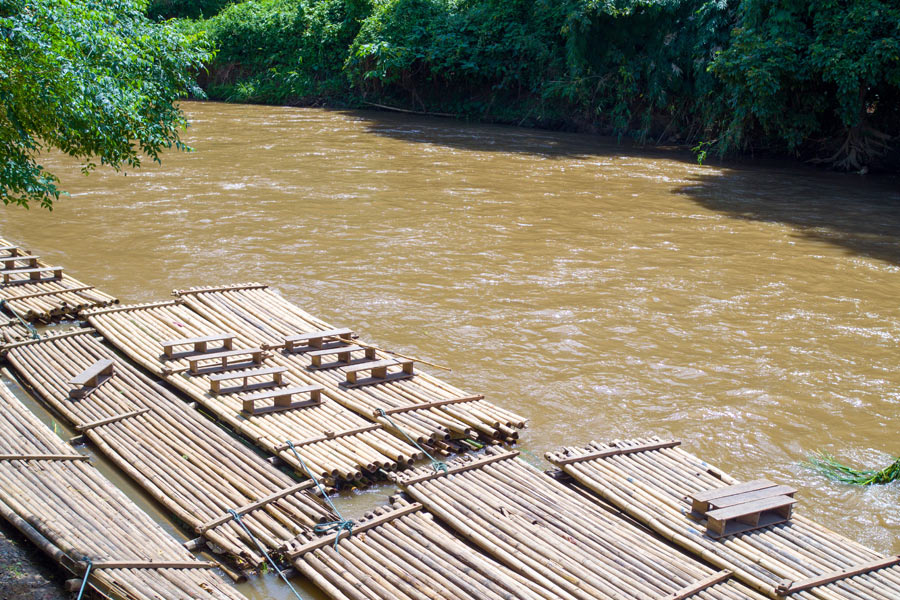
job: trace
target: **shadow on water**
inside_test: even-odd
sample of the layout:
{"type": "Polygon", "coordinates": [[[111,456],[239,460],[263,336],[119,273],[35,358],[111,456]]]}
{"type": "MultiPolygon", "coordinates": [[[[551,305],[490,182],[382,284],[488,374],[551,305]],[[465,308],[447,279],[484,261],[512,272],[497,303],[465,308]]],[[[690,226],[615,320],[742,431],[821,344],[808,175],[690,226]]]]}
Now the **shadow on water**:
{"type": "Polygon", "coordinates": [[[844,248],[847,252],[900,265],[900,183],[896,177],[865,177],[824,172],[805,168],[763,170],[755,167],[748,169],[730,169],[715,175],[693,174],[689,178],[694,182],[674,190],[689,197],[703,207],[743,220],[783,224],[793,227],[803,238],[844,248]]]}
{"type": "Polygon", "coordinates": [[[465,151],[518,154],[528,154],[547,158],[562,159],[592,156],[635,156],[673,160],[696,164],[696,158],[686,146],[643,146],[629,139],[618,140],[614,137],[590,134],[536,129],[511,125],[477,123],[459,119],[373,110],[338,110],[334,112],[365,123],[367,133],[400,141],[439,146],[465,151]]]}

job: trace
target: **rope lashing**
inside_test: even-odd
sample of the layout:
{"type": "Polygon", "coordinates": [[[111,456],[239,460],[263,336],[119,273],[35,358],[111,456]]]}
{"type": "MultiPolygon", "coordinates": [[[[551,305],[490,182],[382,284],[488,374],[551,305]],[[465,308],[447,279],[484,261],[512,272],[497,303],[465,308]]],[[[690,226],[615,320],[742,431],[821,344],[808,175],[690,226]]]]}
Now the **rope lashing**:
{"type": "Polygon", "coordinates": [[[80,589],[76,600],[81,600],[84,592],[86,588],[87,584],[92,568],[93,564],[90,558],[85,557],[85,561],[87,562],[87,566],[80,589]]]}
{"type": "Polygon", "coordinates": [[[32,339],[39,339],[40,337],[36,328],[32,325],[23,319],[12,307],[6,299],[0,299],[0,310],[5,306],[14,317],[24,326],[28,329],[31,334],[32,339]]]}
{"type": "Polygon", "coordinates": [[[393,427],[401,432],[407,440],[424,454],[431,461],[431,465],[435,472],[441,471],[448,475],[449,471],[448,465],[445,462],[437,460],[412,438],[408,435],[406,431],[395,423],[386,413],[382,408],[375,409],[378,414],[386,419],[393,427]]]}
{"type": "Polygon", "coordinates": [[[332,531],[336,531],[334,545],[335,551],[340,552],[338,547],[342,531],[348,531],[348,536],[352,535],[353,521],[344,518],[328,496],[324,488],[297,452],[292,442],[288,440],[286,443],[306,473],[313,481],[319,490],[325,500],[334,513],[338,516],[338,520],[319,524],[313,527],[316,533],[329,533],[332,531]]]}
{"type": "Polygon", "coordinates": [[[227,513],[231,514],[234,519],[243,530],[248,537],[252,540],[258,549],[265,557],[270,565],[277,573],[298,600],[304,600],[290,582],[281,570],[269,555],[265,549],[242,521],[241,517],[235,509],[228,509],[227,513]]]}

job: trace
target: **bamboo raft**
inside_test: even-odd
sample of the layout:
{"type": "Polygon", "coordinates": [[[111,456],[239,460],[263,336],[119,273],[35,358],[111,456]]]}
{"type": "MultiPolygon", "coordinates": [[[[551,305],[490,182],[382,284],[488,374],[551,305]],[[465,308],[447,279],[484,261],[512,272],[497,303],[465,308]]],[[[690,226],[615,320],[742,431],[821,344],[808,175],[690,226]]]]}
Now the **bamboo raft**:
{"type": "Polygon", "coordinates": [[[18,342],[29,338],[30,332],[20,323],[16,320],[11,319],[7,319],[0,313],[0,345],[8,343],[18,342]]]}
{"type": "Polygon", "coordinates": [[[291,558],[296,569],[334,600],[557,600],[555,594],[464,543],[445,529],[420,505],[395,497],[391,505],[379,508],[355,523],[352,535],[342,537],[338,549],[334,549],[334,536],[318,537],[301,536],[285,549],[285,555],[291,558]]]}
{"type": "MultiPolygon", "coordinates": [[[[386,431],[381,425],[367,421],[336,402],[328,390],[323,391],[320,405],[264,414],[243,414],[243,402],[252,392],[213,394],[209,375],[192,375],[189,370],[189,359],[203,352],[181,352],[168,357],[161,343],[169,339],[200,337],[221,333],[221,327],[208,321],[177,301],[89,310],[84,313],[91,324],[109,341],[138,364],[182,391],[236,432],[245,436],[262,449],[274,454],[305,477],[305,470],[285,442],[291,441],[305,464],[317,476],[329,482],[359,480],[380,470],[390,471],[424,457],[420,451],[386,431]]],[[[285,367],[284,379],[287,385],[307,386],[316,383],[308,374],[276,352],[264,359],[265,366],[285,367]]],[[[253,342],[235,330],[234,348],[253,348],[253,342]]],[[[247,381],[252,385],[265,381],[265,377],[252,377],[247,381]]]]}
{"type": "MultiPolygon", "coordinates": [[[[106,306],[117,303],[117,299],[60,271],[61,277],[43,277],[36,281],[24,275],[15,275],[7,284],[0,278],[0,299],[25,320],[49,320],[66,315],[73,315],[85,308],[106,306]]],[[[29,256],[28,252],[5,240],[0,239],[0,260],[20,256],[29,256]]],[[[43,269],[49,269],[53,267],[37,258],[33,263],[43,269]]],[[[0,264],[0,274],[10,271],[0,264]]]]}
{"type": "Polygon", "coordinates": [[[427,511],[477,547],[531,583],[531,590],[540,589],[544,598],[591,600],[599,599],[678,600],[701,598],[705,600],[758,599],[762,597],[732,579],[729,571],[718,572],[688,557],[637,526],[621,518],[517,458],[518,452],[491,448],[481,458],[463,457],[452,462],[447,474],[424,468],[394,474],[392,478],[412,500],[423,505],[427,511]]]}
{"type": "Polygon", "coordinates": [[[172,394],[117,357],[86,329],[6,346],[7,357],[21,378],[48,404],[163,507],[203,539],[213,551],[227,555],[242,568],[259,566],[265,559],[229,512],[236,509],[244,524],[265,548],[274,549],[324,520],[335,518],[308,490],[314,485],[308,480],[298,484],[172,394]],[[99,363],[108,364],[108,374],[85,390],[74,390],[71,381],[86,370],[99,363]]]}
{"type": "MultiPolygon", "coordinates": [[[[465,392],[426,373],[417,372],[413,378],[399,379],[353,389],[346,386],[347,369],[332,362],[333,368],[315,368],[310,354],[293,352],[286,349],[286,337],[320,331],[334,330],[333,326],[309,314],[261,284],[244,284],[214,288],[197,288],[173,292],[195,311],[222,329],[241,333],[249,343],[278,352],[288,363],[305,372],[310,379],[324,386],[334,400],[366,418],[376,420],[399,435],[391,420],[419,442],[439,445],[450,439],[480,438],[484,441],[512,443],[518,438],[518,430],[526,426],[526,419],[491,403],[481,396],[465,392]],[[390,420],[380,416],[379,410],[384,410],[390,420]]],[[[397,356],[377,349],[370,358],[362,358],[360,352],[372,346],[350,338],[349,334],[340,340],[322,347],[330,350],[351,345],[357,348],[353,365],[362,364],[369,360],[387,360],[397,356]]]]}
{"type": "Polygon", "coordinates": [[[717,538],[702,530],[709,522],[695,512],[690,498],[714,496],[725,488],[739,483],[727,474],[677,447],[677,442],[665,442],[655,438],[605,443],[593,442],[583,448],[567,448],[547,455],[548,459],[585,487],[666,539],[720,568],[732,571],[736,579],[774,599],[787,597],[805,600],[886,600],[900,598],[900,557],[886,557],[796,514],[785,522],[717,538]]]}
{"type": "Polygon", "coordinates": [[[109,482],[80,454],[64,443],[44,425],[0,381],[0,514],[54,561],[74,576],[82,579],[88,566],[86,558],[92,562],[88,585],[104,597],[126,600],[185,600],[189,599],[238,600],[244,598],[209,568],[215,564],[198,560],[109,482]]]}

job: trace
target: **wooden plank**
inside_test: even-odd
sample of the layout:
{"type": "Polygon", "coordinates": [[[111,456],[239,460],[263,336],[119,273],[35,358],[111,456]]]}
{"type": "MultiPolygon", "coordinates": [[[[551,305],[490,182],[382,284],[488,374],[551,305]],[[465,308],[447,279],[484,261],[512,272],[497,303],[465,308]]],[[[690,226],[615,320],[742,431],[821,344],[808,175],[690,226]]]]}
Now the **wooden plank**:
{"type": "Polygon", "coordinates": [[[12,454],[0,454],[0,461],[30,460],[49,461],[69,461],[90,460],[89,456],[77,454],[73,455],[65,454],[24,454],[20,455],[12,454]]]}
{"type": "Polygon", "coordinates": [[[776,486],[749,492],[745,492],[733,495],[725,496],[711,500],[708,505],[716,509],[720,509],[777,496],[787,496],[791,497],[798,492],[797,490],[788,486],[776,485],[776,486]]]}
{"type": "MultiPolygon", "coordinates": [[[[211,569],[216,568],[220,565],[214,562],[204,561],[100,561],[92,562],[91,566],[92,570],[108,569],[211,569]]],[[[79,563],[86,569],[87,563],[79,563]]]]}
{"type": "Polygon", "coordinates": [[[415,475],[415,470],[412,474],[396,473],[389,474],[388,477],[398,485],[402,487],[406,487],[444,476],[451,475],[483,467],[493,463],[514,458],[521,454],[517,449],[500,454],[487,456],[457,465],[449,467],[447,472],[442,471],[430,472],[424,475],[415,475]]]}
{"type": "Polygon", "coordinates": [[[302,408],[319,405],[322,403],[321,393],[324,389],[321,385],[315,384],[307,386],[288,388],[283,387],[268,391],[258,393],[242,398],[242,412],[252,415],[256,415],[302,408]],[[310,400],[291,402],[291,395],[309,392],[310,400]],[[266,407],[256,408],[255,401],[274,399],[274,404],[266,407]]]}
{"type": "MultiPolygon", "coordinates": [[[[335,433],[326,431],[324,435],[305,439],[300,441],[292,442],[295,447],[299,447],[337,438],[350,436],[383,428],[380,424],[371,424],[361,427],[347,430],[335,433]]],[[[279,444],[273,448],[277,452],[289,450],[288,444],[279,444]]]]}
{"type": "Polygon", "coordinates": [[[23,269],[9,269],[0,271],[3,278],[3,283],[7,284],[11,282],[12,275],[29,275],[29,278],[25,280],[17,280],[16,283],[28,281],[30,282],[41,281],[40,274],[49,271],[53,273],[52,279],[61,279],[63,270],[63,267],[55,266],[50,266],[46,267],[42,267],[23,269]]]}
{"type": "Polygon", "coordinates": [[[98,379],[100,375],[112,375],[114,371],[114,361],[111,359],[101,359],[92,364],[92,365],[67,382],[72,385],[83,386],[90,384],[95,387],[98,385],[98,379]]]}
{"type": "Polygon", "coordinates": [[[564,456],[560,453],[550,454],[546,457],[553,463],[560,466],[581,462],[605,458],[618,455],[630,454],[675,447],[679,446],[682,442],[674,440],[629,447],[617,447],[589,453],[577,456],[564,456]]]}
{"type": "Polygon", "coordinates": [[[885,558],[877,559],[871,562],[841,571],[822,575],[798,581],[783,580],[776,586],[775,590],[777,594],[784,596],[817,587],[838,581],[851,577],[865,574],[895,565],[900,563],[900,556],[893,556],[885,558]]]}
{"type": "MultiPolygon", "coordinates": [[[[338,540],[351,535],[357,535],[366,531],[387,523],[393,520],[422,509],[422,504],[415,502],[406,506],[362,522],[355,523],[351,534],[345,530],[341,530],[338,535],[338,540]]],[[[327,534],[315,539],[294,547],[287,545],[285,555],[289,560],[293,560],[309,552],[334,544],[336,540],[334,535],[327,534]]]]}
{"type": "Polygon", "coordinates": [[[724,570],[718,572],[687,586],[680,590],[671,594],[662,597],[658,600],[684,600],[701,592],[711,587],[727,580],[732,576],[732,571],[724,570]]]}
{"type": "Polygon", "coordinates": [[[727,520],[759,513],[763,511],[781,508],[792,505],[796,503],[796,499],[786,496],[776,496],[736,505],[711,511],[706,514],[707,518],[718,520],[727,520]]]}
{"type": "Polygon", "coordinates": [[[749,492],[776,486],[777,484],[764,479],[760,479],[735,485],[715,488],[695,493],[691,497],[695,500],[702,502],[707,502],[714,499],[745,492],[749,492]]]}
{"type": "Polygon", "coordinates": [[[248,283],[246,284],[238,284],[227,286],[214,287],[196,288],[185,290],[173,290],[172,294],[175,296],[180,296],[207,293],[244,290],[261,289],[267,289],[269,285],[257,283],[248,283]]]}
{"type": "Polygon", "coordinates": [[[238,370],[221,373],[209,374],[208,379],[212,381],[224,381],[248,377],[261,376],[279,373],[284,373],[288,371],[288,367],[278,366],[265,367],[254,369],[238,370]]]}
{"type": "MultiPolygon", "coordinates": [[[[290,495],[311,488],[314,484],[310,479],[285,489],[281,490],[235,510],[241,516],[265,506],[290,495]]],[[[233,515],[229,513],[194,528],[195,532],[199,534],[203,534],[212,529],[222,525],[233,519],[233,515]]]]}
{"type": "MultiPolygon", "coordinates": [[[[484,395],[473,395],[475,396],[462,397],[424,403],[402,407],[398,407],[384,410],[385,415],[391,415],[432,408],[455,404],[472,402],[484,399],[484,395]]],[[[377,417],[382,415],[377,411],[373,411],[373,416],[377,417]]]]}
{"type": "Polygon", "coordinates": [[[210,365],[204,367],[207,371],[226,370],[228,367],[228,358],[246,355],[250,357],[253,364],[261,364],[263,350],[259,348],[248,348],[244,349],[237,349],[214,353],[197,355],[187,358],[189,365],[189,369],[192,374],[200,374],[199,362],[220,361],[221,365],[210,365]]]}
{"type": "Polygon", "coordinates": [[[76,431],[83,432],[94,428],[113,423],[126,419],[141,415],[150,412],[151,408],[142,409],[116,415],[84,424],[78,425],[75,426],[76,431]]]}
{"type": "Polygon", "coordinates": [[[236,335],[232,333],[221,333],[198,337],[188,338],[172,339],[161,342],[166,356],[172,358],[174,353],[173,351],[175,346],[192,345],[194,352],[207,352],[209,343],[221,341],[225,350],[231,350],[236,335]]]}

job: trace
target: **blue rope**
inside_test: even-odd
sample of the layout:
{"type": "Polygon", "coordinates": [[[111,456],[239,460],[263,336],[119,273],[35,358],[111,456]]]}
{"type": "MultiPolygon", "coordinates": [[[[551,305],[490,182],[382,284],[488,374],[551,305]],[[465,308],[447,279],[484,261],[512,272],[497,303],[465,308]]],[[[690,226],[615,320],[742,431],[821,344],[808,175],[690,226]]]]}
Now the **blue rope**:
{"type": "Polygon", "coordinates": [[[379,415],[387,420],[393,427],[401,432],[407,440],[422,452],[431,461],[431,465],[435,472],[442,471],[445,475],[449,473],[449,467],[445,462],[437,460],[431,455],[421,446],[407,434],[405,430],[398,426],[386,413],[382,408],[375,409],[379,415]]]}
{"type": "Polygon", "coordinates": [[[82,583],[76,600],[81,600],[89,578],[92,568],[93,564],[90,558],[85,557],[85,562],[86,560],[88,566],[84,575],[82,583]]]}
{"type": "Polygon", "coordinates": [[[240,515],[234,509],[228,509],[227,513],[230,513],[238,524],[254,543],[258,549],[265,557],[271,566],[290,589],[298,600],[304,600],[288,580],[280,568],[279,568],[253,534],[249,530],[243,522],[240,515]]]}
{"type": "Polygon", "coordinates": [[[338,520],[319,524],[314,527],[314,532],[324,534],[332,531],[336,532],[335,536],[334,549],[339,552],[338,546],[342,532],[346,530],[350,536],[355,522],[348,520],[344,518],[328,496],[324,488],[299,455],[291,441],[286,441],[286,443],[307,474],[313,481],[319,490],[323,497],[334,513],[338,516],[338,520]]]}
{"type": "Polygon", "coordinates": [[[4,299],[0,299],[0,310],[5,306],[19,321],[22,325],[26,327],[31,333],[32,339],[41,339],[35,327],[26,321],[9,305],[8,301],[4,299]]]}

